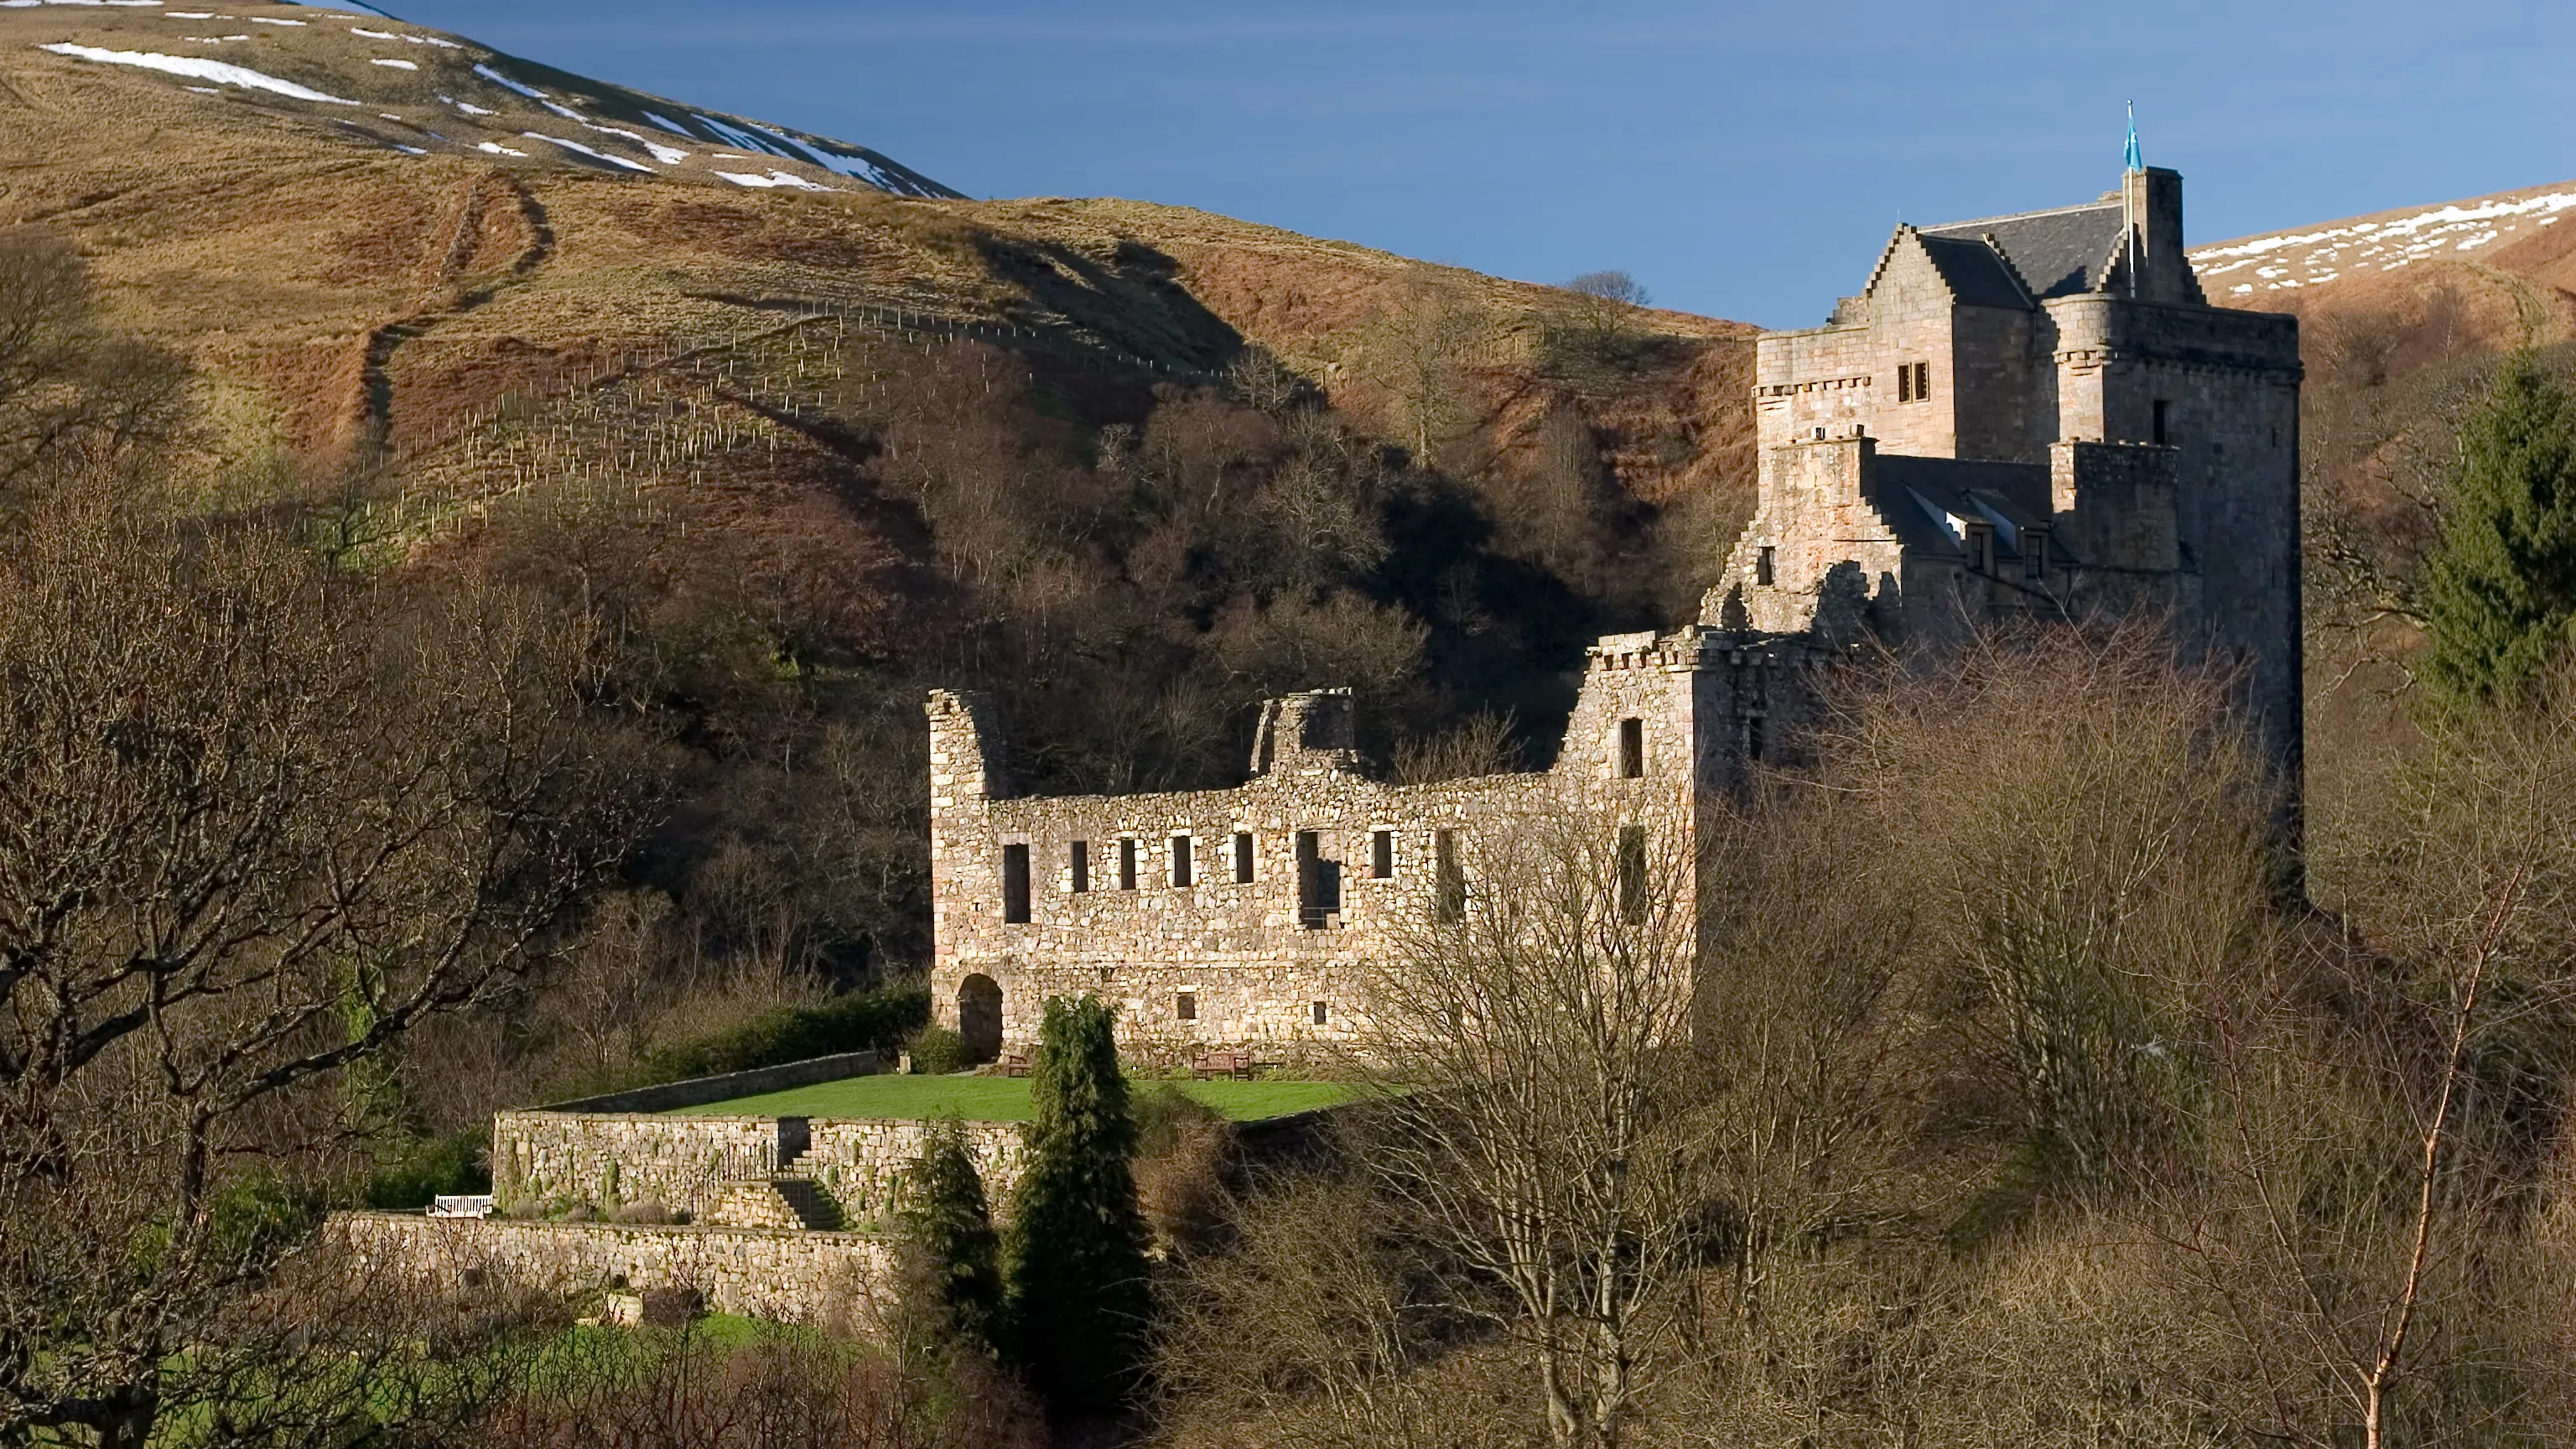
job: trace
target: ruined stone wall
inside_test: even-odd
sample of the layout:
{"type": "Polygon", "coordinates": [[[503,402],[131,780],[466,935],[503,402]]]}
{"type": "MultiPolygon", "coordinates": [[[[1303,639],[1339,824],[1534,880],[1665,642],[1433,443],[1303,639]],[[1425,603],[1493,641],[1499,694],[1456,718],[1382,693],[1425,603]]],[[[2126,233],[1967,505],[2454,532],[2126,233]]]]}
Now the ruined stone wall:
{"type": "MultiPolygon", "coordinates": [[[[651,1201],[698,1218],[707,1215],[730,1184],[766,1181],[787,1169],[820,1183],[853,1225],[881,1220],[897,1208],[907,1165],[920,1155],[927,1122],[901,1119],[784,1119],[758,1116],[613,1114],[533,1110],[495,1114],[491,1157],[496,1197],[503,1207],[530,1200],[556,1210],[581,1204],[606,1215],[625,1205],[651,1201]]],[[[994,1205],[1005,1203],[1019,1171],[1020,1143],[1017,1124],[973,1122],[960,1124],[994,1205]]]]}
{"type": "Polygon", "coordinates": [[[1355,756],[1335,743],[1269,740],[1263,771],[1238,789],[1122,796],[993,798],[958,786],[980,775],[969,753],[993,750],[990,732],[954,730],[941,742],[942,722],[973,718],[971,705],[933,701],[936,784],[933,825],[940,934],[931,979],[941,1024],[966,1029],[981,1000],[998,993],[999,1041],[1015,1049],[1034,1040],[1048,997],[1097,994],[1118,1005],[1121,1050],[1136,1062],[1161,1065],[1213,1046],[1254,1045],[1290,1060],[1332,1061],[1369,1033],[1366,983],[1432,915],[1442,897],[1443,847],[1459,885],[1474,890],[1490,842],[1514,820],[1572,793],[1689,831],[1691,793],[1707,772],[1690,675],[1698,646],[1673,654],[1649,633],[1608,639],[1595,649],[1560,757],[1549,771],[1397,787],[1361,773],[1355,756]],[[1623,721],[1636,720],[1637,776],[1624,774],[1623,721]],[[1015,896],[1015,857],[1025,861],[1026,899],[1015,896]]]}
{"type": "Polygon", "coordinates": [[[637,1292],[666,1287],[695,1288],[715,1311],[786,1321],[815,1321],[842,1303],[879,1296],[889,1287],[892,1240],[870,1234],[831,1232],[785,1233],[746,1229],[431,1218],[415,1214],[352,1213],[335,1215],[328,1229],[346,1245],[355,1271],[377,1281],[451,1290],[510,1284],[576,1297],[614,1287],[637,1292]]]}

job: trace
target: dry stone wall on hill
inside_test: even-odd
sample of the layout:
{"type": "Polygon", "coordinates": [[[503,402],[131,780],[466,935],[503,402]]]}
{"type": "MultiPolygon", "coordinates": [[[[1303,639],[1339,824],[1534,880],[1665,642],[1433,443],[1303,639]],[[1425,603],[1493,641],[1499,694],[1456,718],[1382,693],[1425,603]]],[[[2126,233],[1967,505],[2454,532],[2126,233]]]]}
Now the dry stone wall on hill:
{"type": "Polygon", "coordinates": [[[787,1321],[813,1321],[844,1304],[860,1305],[882,1294],[890,1281],[893,1241],[873,1234],[434,1218],[394,1213],[358,1213],[335,1216],[331,1228],[349,1250],[352,1270],[374,1280],[452,1291],[513,1284],[576,1298],[607,1289],[695,1288],[716,1311],[787,1321]]]}

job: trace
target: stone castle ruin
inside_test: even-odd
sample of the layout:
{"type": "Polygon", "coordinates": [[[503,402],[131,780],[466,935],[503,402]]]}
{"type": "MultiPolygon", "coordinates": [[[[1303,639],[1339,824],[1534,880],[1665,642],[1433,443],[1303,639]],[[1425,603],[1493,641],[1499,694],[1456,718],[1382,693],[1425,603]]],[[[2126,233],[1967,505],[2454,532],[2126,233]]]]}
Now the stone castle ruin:
{"type": "Polygon", "coordinates": [[[1032,1041],[1047,997],[1094,992],[1119,1004],[1122,1037],[1187,1046],[1350,1042],[1368,1025],[1362,971],[1406,924],[1455,912],[1472,884],[1477,833],[1540,801],[1569,796],[1661,829],[1696,832],[1695,803],[1783,745],[1813,705],[1813,673],[1866,640],[1932,655],[1996,621],[2132,616],[2166,619],[2179,647],[2240,668],[2244,708],[2282,777],[2296,786],[2301,747],[2297,338],[2294,318],[2211,307],[2183,251],[2181,177],[2133,167],[2116,190],[2084,205],[1928,228],[1898,227],[1858,296],[1843,299],[1822,328],[1765,334],[1758,343],[1759,503],[1696,621],[1670,633],[1607,636],[1592,648],[1564,743],[1551,769],[1406,787],[1372,778],[1355,753],[1351,695],[1328,689],[1275,700],[1262,711],[1247,782],[1233,789],[1102,797],[1022,796],[1011,791],[990,710],[975,696],[942,691],[930,698],[935,1011],[981,1058],[1032,1041]]]}

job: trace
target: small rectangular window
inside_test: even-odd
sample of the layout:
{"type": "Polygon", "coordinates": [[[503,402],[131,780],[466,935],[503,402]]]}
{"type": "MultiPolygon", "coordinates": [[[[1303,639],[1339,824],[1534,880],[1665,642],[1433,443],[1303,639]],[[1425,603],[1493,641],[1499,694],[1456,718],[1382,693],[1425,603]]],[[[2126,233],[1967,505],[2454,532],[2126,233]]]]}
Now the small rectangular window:
{"type": "Polygon", "coordinates": [[[1027,923],[1031,919],[1029,846],[1022,842],[1003,846],[1002,874],[1003,916],[1006,923],[1027,923]]]}
{"type": "Polygon", "coordinates": [[[2025,579],[2041,580],[2046,574],[2048,563],[2049,533],[2045,528],[2033,526],[2022,530],[2022,553],[2025,579]]]}
{"type": "Polygon", "coordinates": [[[2169,441],[2170,406],[2169,400],[2159,399],[2152,402],[2152,441],[2158,445],[2167,445],[2169,441]]]}
{"type": "Polygon", "coordinates": [[[1644,771],[1644,751],[1641,719],[1632,717],[1620,720],[1618,734],[1618,773],[1621,778],[1642,778],[1644,771]]]}
{"type": "Polygon", "coordinates": [[[1118,889],[1131,891],[1137,888],[1137,841],[1131,837],[1119,839],[1118,862],[1118,889]]]}
{"type": "Polygon", "coordinates": [[[1236,883],[1251,883],[1254,879],[1254,838],[1249,832],[1236,832],[1233,836],[1232,846],[1234,879],[1236,883]]]}
{"type": "Polygon", "coordinates": [[[1069,845],[1069,859],[1070,890],[1075,893],[1084,893],[1090,890],[1089,867],[1087,841],[1075,840],[1069,845]]]}
{"type": "Polygon", "coordinates": [[[1185,835],[1171,836],[1171,884],[1178,889],[1193,885],[1192,860],[1192,837],[1185,835]]]}
{"type": "Polygon", "coordinates": [[[1641,923],[1646,919],[1648,902],[1647,833],[1644,826],[1622,826],[1618,833],[1617,868],[1617,903],[1621,918],[1631,924],[1641,923]]]}
{"type": "Polygon", "coordinates": [[[1312,1002],[1312,1024],[1318,1026],[1327,1025],[1329,1019],[1328,1002],[1321,1000],[1312,1002]]]}
{"type": "Polygon", "coordinates": [[[1766,716],[1758,715],[1748,716],[1745,722],[1745,753],[1748,760],[1759,764],[1766,758],[1768,729],[1766,716]]]}
{"type": "Polygon", "coordinates": [[[1175,1014],[1177,1019],[1183,1021],[1195,1021],[1197,1017],[1197,1002],[1195,992],[1178,992],[1175,1001],[1175,1014]]]}
{"type": "Polygon", "coordinates": [[[1758,586],[1771,586],[1775,583],[1776,569],[1776,547],[1768,544],[1759,546],[1756,559],[1755,582],[1758,586]]]}
{"type": "Polygon", "coordinates": [[[1380,830],[1373,833],[1371,841],[1370,870],[1372,878],[1384,880],[1394,876],[1393,860],[1393,832],[1389,830],[1380,830]]]}
{"type": "Polygon", "coordinates": [[[1929,362],[1916,362],[1913,366],[1913,396],[1916,401],[1929,400],[1929,362]]]}
{"type": "Polygon", "coordinates": [[[1973,571],[1989,574],[1994,573],[1994,530],[1990,524],[1981,520],[1968,522],[1964,530],[1964,547],[1968,560],[1968,565],[1973,571]]]}
{"type": "Polygon", "coordinates": [[[1466,894],[1465,880],[1459,856],[1456,832],[1452,830],[1434,831],[1434,919],[1443,923],[1453,923],[1463,919],[1466,894]]]}
{"type": "Polygon", "coordinates": [[[1897,371],[1897,400],[1901,403],[1913,401],[1913,373],[1912,364],[1899,364],[1897,371]]]}

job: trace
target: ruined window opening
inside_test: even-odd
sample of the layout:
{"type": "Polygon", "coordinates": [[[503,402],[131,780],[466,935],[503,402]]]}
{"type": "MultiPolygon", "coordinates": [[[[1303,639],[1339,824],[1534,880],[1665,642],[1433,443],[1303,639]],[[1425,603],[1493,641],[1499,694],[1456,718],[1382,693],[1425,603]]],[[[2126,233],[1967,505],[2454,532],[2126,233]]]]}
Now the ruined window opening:
{"type": "Polygon", "coordinates": [[[1197,1021],[1197,1002],[1195,993],[1184,991],[1176,994],[1175,1003],[1175,1014],[1177,1019],[1183,1021],[1197,1021]]]}
{"type": "Polygon", "coordinates": [[[1124,837],[1119,840],[1118,865],[1118,889],[1131,891],[1137,888],[1137,841],[1131,837],[1124,837]]]}
{"type": "Polygon", "coordinates": [[[1390,829],[1373,832],[1371,843],[1370,872],[1373,879],[1390,879],[1394,876],[1393,855],[1393,833],[1390,829]]]}
{"type": "Polygon", "coordinates": [[[1620,720],[1618,736],[1619,775],[1623,778],[1641,778],[1644,772],[1644,751],[1641,719],[1632,717],[1620,720]]]}
{"type": "Polygon", "coordinates": [[[1643,923],[1647,914],[1647,831],[1643,825],[1622,826],[1618,833],[1617,872],[1618,909],[1623,920],[1631,924],[1643,923]]]}
{"type": "Polygon", "coordinates": [[[1002,865],[1003,918],[1006,923],[1027,923],[1031,919],[1029,846],[1023,843],[1004,845],[1002,865]]]}
{"type": "Polygon", "coordinates": [[[1756,713],[1746,718],[1745,754],[1749,761],[1759,763],[1765,759],[1767,751],[1767,718],[1756,713]]]}
{"type": "Polygon", "coordinates": [[[1090,890],[1087,840],[1076,840],[1071,842],[1069,850],[1070,889],[1074,893],[1084,893],[1090,890]]]}
{"type": "Polygon", "coordinates": [[[2169,440],[2170,401],[2157,398],[2152,404],[2152,441],[2158,445],[2167,445],[2169,440]]]}
{"type": "Polygon", "coordinates": [[[1247,832],[1236,832],[1233,837],[1233,870],[1235,883],[1251,883],[1254,879],[1254,851],[1253,836],[1247,832]]]}
{"type": "Polygon", "coordinates": [[[1435,920],[1442,923],[1454,923],[1463,919],[1466,894],[1464,875],[1459,859],[1455,830],[1434,831],[1435,882],[1434,909],[1435,920]]]}
{"type": "Polygon", "coordinates": [[[1759,546],[1755,563],[1755,583],[1759,586],[1770,586],[1775,583],[1776,547],[1768,544],[1759,546]]]}
{"type": "Polygon", "coordinates": [[[1320,855],[1320,839],[1315,831],[1296,833],[1295,842],[1301,924],[1310,930],[1328,926],[1341,909],[1341,864],[1320,855]]]}
{"type": "Polygon", "coordinates": [[[1328,1024],[1328,1002],[1321,1000],[1317,1000],[1312,1003],[1312,1025],[1323,1026],[1328,1024]]]}
{"type": "Polygon", "coordinates": [[[1171,836],[1171,884],[1178,889],[1193,885],[1192,862],[1192,838],[1186,835],[1171,836]]]}

